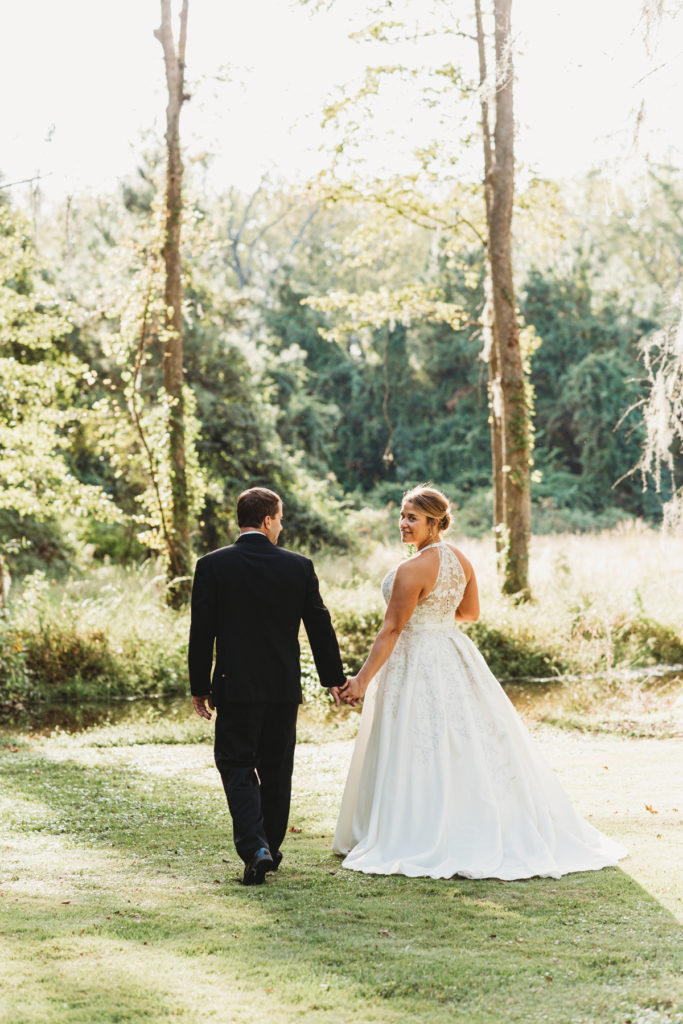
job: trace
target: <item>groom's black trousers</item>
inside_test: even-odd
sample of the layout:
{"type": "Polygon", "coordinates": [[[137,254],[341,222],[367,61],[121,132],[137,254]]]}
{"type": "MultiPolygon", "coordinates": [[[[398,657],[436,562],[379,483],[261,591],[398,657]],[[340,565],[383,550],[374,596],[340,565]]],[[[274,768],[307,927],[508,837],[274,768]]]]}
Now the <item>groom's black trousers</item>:
{"type": "Polygon", "coordinates": [[[214,752],[216,765],[221,777],[233,823],[234,842],[238,854],[246,863],[260,847],[268,847],[273,857],[279,851],[287,830],[291,793],[291,783],[296,735],[296,722],[299,704],[292,702],[224,702],[217,709],[214,752]]]}

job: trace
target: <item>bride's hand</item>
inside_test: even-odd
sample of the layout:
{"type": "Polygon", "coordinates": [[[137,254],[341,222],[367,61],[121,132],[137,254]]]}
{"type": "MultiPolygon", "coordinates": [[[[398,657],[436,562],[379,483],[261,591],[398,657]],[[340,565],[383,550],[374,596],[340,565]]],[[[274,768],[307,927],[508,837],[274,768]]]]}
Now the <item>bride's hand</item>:
{"type": "Polygon", "coordinates": [[[366,687],[361,684],[357,676],[348,678],[345,686],[340,691],[340,697],[345,703],[355,707],[359,704],[361,699],[364,695],[366,687]]]}

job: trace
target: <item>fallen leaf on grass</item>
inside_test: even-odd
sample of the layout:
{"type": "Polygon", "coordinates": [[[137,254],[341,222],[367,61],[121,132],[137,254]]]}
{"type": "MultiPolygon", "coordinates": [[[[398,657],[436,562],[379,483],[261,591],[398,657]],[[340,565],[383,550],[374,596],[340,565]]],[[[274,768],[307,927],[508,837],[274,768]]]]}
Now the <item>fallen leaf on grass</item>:
{"type": "Polygon", "coordinates": [[[657,810],[652,807],[652,805],[645,804],[645,809],[649,812],[653,814],[655,814],[659,813],[657,810]]]}
{"type": "Polygon", "coordinates": [[[549,982],[553,981],[553,977],[549,972],[545,972],[544,977],[545,980],[549,982]]]}
{"type": "Polygon", "coordinates": [[[514,939],[517,943],[521,943],[524,941],[522,937],[518,936],[514,939]]]}
{"type": "Polygon", "coordinates": [[[294,833],[301,833],[302,831],[302,827],[290,826],[289,828],[289,832],[294,833]]]}
{"type": "Polygon", "coordinates": [[[497,934],[493,933],[494,934],[489,934],[488,937],[490,939],[495,939],[497,936],[497,934]]]}
{"type": "Polygon", "coordinates": [[[71,903],[71,900],[64,900],[66,901],[61,901],[62,905],[66,905],[71,903]]]}
{"type": "Polygon", "coordinates": [[[388,937],[390,933],[388,929],[380,929],[377,933],[381,936],[388,937]]]}

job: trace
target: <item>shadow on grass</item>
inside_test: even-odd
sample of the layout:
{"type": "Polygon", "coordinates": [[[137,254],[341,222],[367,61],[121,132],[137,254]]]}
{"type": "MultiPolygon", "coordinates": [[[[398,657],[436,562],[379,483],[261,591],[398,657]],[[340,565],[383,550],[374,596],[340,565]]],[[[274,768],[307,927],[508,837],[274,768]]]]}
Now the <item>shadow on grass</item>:
{"type": "MultiPolygon", "coordinates": [[[[207,802],[190,784],[179,785],[179,774],[154,776],[132,768],[90,767],[21,752],[5,758],[4,792],[15,796],[9,834],[65,841],[63,875],[70,876],[75,895],[67,909],[51,893],[4,904],[5,932],[19,960],[46,948],[67,948],[77,936],[112,944],[145,964],[161,957],[179,977],[186,966],[246,996],[258,1007],[267,994],[277,1000],[278,1011],[262,1018],[285,1022],[304,1013],[308,1020],[393,1022],[398,1020],[491,1022],[551,1020],[623,1022],[647,1011],[649,1024],[680,1019],[681,931],[674,918],[620,869],[519,882],[414,879],[362,875],[344,870],[330,850],[330,836],[319,831],[288,836],[282,869],[263,886],[247,889],[239,886],[240,865],[229,844],[229,820],[217,790],[207,802]]],[[[100,1016],[103,1021],[195,1019],[172,994],[172,981],[157,972],[147,973],[149,990],[157,991],[158,1017],[143,1003],[131,1013],[146,974],[137,972],[129,984],[120,979],[118,994],[105,978],[103,999],[117,999],[124,1016],[100,1016]]],[[[41,991],[48,1001],[61,999],[60,974],[52,971],[43,979],[41,991]]]]}

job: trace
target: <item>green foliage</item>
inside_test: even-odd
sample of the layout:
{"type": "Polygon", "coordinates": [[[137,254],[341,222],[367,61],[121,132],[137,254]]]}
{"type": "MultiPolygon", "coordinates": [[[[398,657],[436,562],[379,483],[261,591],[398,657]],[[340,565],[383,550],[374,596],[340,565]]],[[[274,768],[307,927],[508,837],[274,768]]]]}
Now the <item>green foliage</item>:
{"type": "Polygon", "coordinates": [[[185,692],[187,688],[187,618],[164,607],[162,576],[154,576],[149,567],[131,572],[108,568],[92,571],[86,579],[73,576],[59,583],[40,572],[26,578],[11,604],[11,618],[0,622],[0,646],[12,656],[0,661],[0,706],[9,707],[30,697],[32,701],[62,702],[75,700],[104,701],[115,698],[185,692]]]}
{"type": "Polygon", "coordinates": [[[653,322],[638,315],[614,295],[595,295],[587,262],[578,257],[566,277],[532,270],[522,296],[521,309],[525,320],[532,325],[542,342],[533,357],[531,379],[536,395],[536,485],[533,493],[541,506],[600,514],[611,505],[633,515],[661,515],[661,500],[643,492],[631,473],[638,460],[644,433],[637,417],[628,414],[637,404],[641,393],[638,343],[643,333],[651,328],[653,322]]]}
{"type": "MultiPolygon", "coordinates": [[[[77,538],[64,521],[47,516],[43,517],[38,513],[34,516],[20,515],[16,510],[0,508],[0,544],[12,567],[12,574],[18,577],[48,567],[53,574],[66,572],[76,559],[76,548],[77,538]]],[[[92,520],[86,520],[86,530],[92,524],[92,520]]],[[[109,527],[102,523],[102,528],[106,531],[109,527]]]]}
{"type": "MultiPolygon", "coordinates": [[[[483,619],[463,627],[500,681],[547,678],[569,673],[586,680],[597,674],[612,678],[622,670],[683,663],[683,635],[676,615],[682,596],[675,591],[683,556],[683,547],[671,538],[663,555],[672,581],[666,593],[658,582],[641,576],[642,565],[662,561],[661,538],[643,527],[590,537],[536,538],[534,563],[541,573],[534,582],[539,602],[519,607],[495,594],[493,542],[468,539],[465,550],[475,566],[482,596],[483,619]]],[[[7,712],[20,703],[61,700],[95,702],[122,697],[186,693],[187,617],[164,606],[163,576],[150,564],[133,571],[110,565],[54,583],[39,572],[26,580],[14,594],[8,619],[0,619],[0,705],[7,712]]],[[[365,659],[385,615],[377,581],[400,554],[395,548],[386,549],[365,532],[363,549],[327,556],[316,561],[322,588],[339,640],[347,674],[355,674],[365,659]]],[[[306,702],[325,708],[330,700],[317,678],[310,650],[302,629],[303,690],[306,702]]],[[[368,509],[352,518],[357,530],[373,528],[373,514],[368,509]]],[[[593,683],[585,683],[594,704],[598,690],[593,683]]]]}
{"type": "Polygon", "coordinates": [[[23,647],[25,668],[30,679],[33,699],[51,702],[78,700],[106,701],[114,697],[160,695],[186,691],[186,649],[163,638],[156,641],[143,633],[133,631],[123,640],[109,636],[104,629],[95,628],[86,631],[62,622],[51,622],[44,625],[39,633],[27,632],[16,634],[23,647]]]}
{"type": "Polygon", "coordinates": [[[546,679],[566,671],[569,666],[564,656],[559,651],[544,648],[530,631],[517,628],[510,624],[503,628],[481,621],[466,626],[466,632],[480,651],[492,672],[501,682],[512,681],[519,679],[546,679]]]}
{"type": "Polygon", "coordinates": [[[40,632],[19,634],[25,653],[27,670],[34,681],[36,694],[45,700],[59,701],[71,698],[91,698],[99,689],[101,697],[125,693],[126,679],[114,656],[105,633],[97,628],[84,633],[73,628],[61,629],[54,623],[44,625],[40,632]]]}
{"type": "MultiPolygon", "coordinates": [[[[420,176],[411,182],[388,180],[378,197],[378,183],[349,182],[333,197],[266,183],[253,194],[195,195],[189,180],[185,249],[184,342],[189,419],[188,455],[197,551],[219,547],[235,536],[234,505],[239,491],[253,483],[275,487],[285,499],[286,545],[312,551],[355,544],[350,510],[398,501],[404,488],[429,478],[448,492],[463,530],[476,537],[489,531],[491,479],[486,365],[481,357],[484,253],[477,236],[482,206],[478,190],[458,183],[437,204],[420,176]],[[413,224],[404,217],[408,206],[420,214],[413,224]]],[[[33,239],[21,217],[5,205],[0,211],[0,543],[15,576],[47,564],[57,568],[109,560],[128,565],[161,548],[158,500],[149,472],[153,467],[163,505],[168,501],[164,402],[160,401],[163,304],[158,277],[158,167],[148,158],[139,180],[126,182],[122,195],[72,201],[66,219],[51,215],[33,239]],[[149,445],[151,464],[131,417],[134,404],[149,445]],[[143,309],[148,308],[147,335],[141,347],[143,309]]],[[[652,171],[653,208],[629,201],[610,211],[601,184],[592,178],[575,194],[540,182],[522,198],[518,228],[525,275],[518,283],[522,327],[541,340],[530,359],[535,406],[534,529],[602,529],[629,515],[658,520],[683,471],[676,453],[660,497],[644,491],[630,472],[639,460],[644,434],[639,405],[652,385],[642,378],[640,342],[668,316],[652,267],[669,288],[676,275],[678,185],[670,170],[652,171]],[[547,221],[567,236],[551,245],[544,232],[547,221]],[[640,251],[626,241],[638,235],[640,251]]]]}
{"type": "MultiPolygon", "coordinates": [[[[442,313],[435,317],[433,301],[418,310],[393,294],[395,316],[407,322],[379,326],[372,324],[336,332],[329,327],[335,320],[328,303],[316,304],[317,317],[302,303],[304,296],[287,284],[278,291],[279,304],[267,316],[272,337],[284,347],[292,342],[307,356],[308,377],[300,382],[308,394],[308,401],[323,399],[328,422],[325,432],[313,425],[302,438],[306,452],[319,452],[323,440],[328,466],[346,490],[359,489],[366,493],[384,482],[414,483],[415,479],[457,480],[459,493],[487,484],[490,476],[485,367],[478,359],[477,323],[482,301],[483,253],[474,250],[458,261],[442,258],[442,313]],[[468,325],[454,328],[443,320],[451,309],[467,310],[468,325]]],[[[380,322],[390,314],[382,305],[389,298],[378,294],[376,309],[367,295],[368,311],[380,322]]]]}
{"type": "MultiPolygon", "coordinates": [[[[342,611],[335,610],[333,617],[333,622],[344,661],[344,671],[349,676],[356,674],[361,667],[383,622],[383,613],[378,610],[370,610],[362,612],[342,611]]],[[[320,685],[310,647],[304,636],[301,643],[302,659],[302,687],[305,701],[314,704],[326,704],[330,701],[325,691],[320,685]]]]}
{"type": "Polygon", "coordinates": [[[31,680],[26,663],[26,656],[22,637],[19,632],[11,628],[0,619],[0,715],[8,714],[18,706],[24,706],[30,700],[33,695],[31,680]]]}
{"type": "Polygon", "coordinates": [[[5,205],[0,205],[0,510],[2,514],[0,545],[11,551],[27,547],[37,532],[49,538],[47,546],[57,556],[65,556],[71,544],[64,541],[64,534],[76,530],[78,522],[90,517],[112,522],[118,518],[118,511],[101,488],[83,482],[73,468],[71,440],[88,414],[81,399],[93,380],[92,370],[69,351],[69,325],[54,289],[40,279],[32,243],[25,223],[5,205]]]}
{"type": "Polygon", "coordinates": [[[576,636],[588,641],[597,648],[601,647],[608,652],[609,668],[612,664],[624,667],[637,666],[672,665],[683,664],[683,637],[674,629],[645,616],[621,615],[607,621],[580,612],[573,625],[572,631],[576,636]]]}

